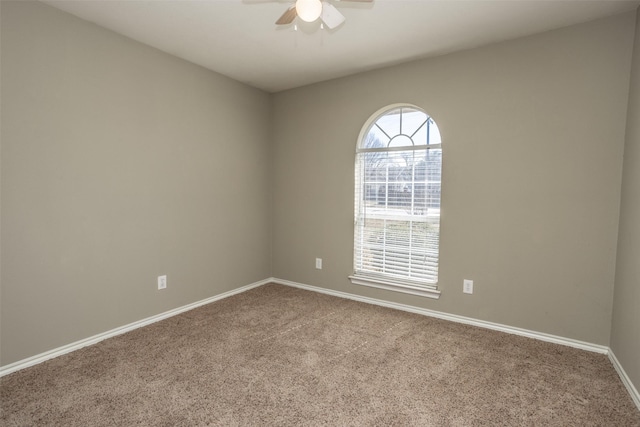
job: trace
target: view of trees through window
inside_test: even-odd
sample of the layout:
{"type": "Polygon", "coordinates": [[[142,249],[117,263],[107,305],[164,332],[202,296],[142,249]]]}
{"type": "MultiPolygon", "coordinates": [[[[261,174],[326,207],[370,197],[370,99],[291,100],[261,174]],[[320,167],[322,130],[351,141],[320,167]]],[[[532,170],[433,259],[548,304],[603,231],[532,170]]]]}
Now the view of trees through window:
{"type": "Polygon", "coordinates": [[[439,228],[442,155],[440,133],[433,119],[420,110],[408,107],[395,109],[384,114],[373,123],[360,143],[357,155],[356,200],[355,271],[359,274],[397,278],[425,284],[437,283],[439,228]]]}

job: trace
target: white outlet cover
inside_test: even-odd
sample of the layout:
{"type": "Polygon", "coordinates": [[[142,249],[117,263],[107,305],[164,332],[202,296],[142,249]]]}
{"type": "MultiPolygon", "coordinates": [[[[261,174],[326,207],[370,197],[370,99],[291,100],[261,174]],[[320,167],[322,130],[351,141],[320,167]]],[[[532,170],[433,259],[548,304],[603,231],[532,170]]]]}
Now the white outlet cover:
{"type": "Polygon", "coordinates": [[[322,269],[322,259],[320,258],[316,258],[315,265],[316,269],[322,269]]]}
{"type": "Polygon", "coordinates": [[[167,286],[167,276],[165,275],[161,275],[163,276],[158,276],[158,289],[165,289],[167,286]]]}
{"type": "Polygon", "coordinates": [[[464,279],[463,282],[463,292],[469,294],[473,294],[473,280],[464,279]]]}

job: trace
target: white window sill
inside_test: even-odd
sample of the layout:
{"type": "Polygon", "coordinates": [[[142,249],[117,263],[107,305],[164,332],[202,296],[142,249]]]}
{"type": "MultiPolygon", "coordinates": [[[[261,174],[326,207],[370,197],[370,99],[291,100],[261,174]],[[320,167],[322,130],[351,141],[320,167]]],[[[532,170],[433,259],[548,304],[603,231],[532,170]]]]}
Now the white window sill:
{"type": "Polygon", "coordinates": [[[441,292],[437,289],[424,286],[405,284],[382,279],[356,275],[348,276],[352,284],[365,286],[398,292],[435,299],[439,299],[441,292]]]}

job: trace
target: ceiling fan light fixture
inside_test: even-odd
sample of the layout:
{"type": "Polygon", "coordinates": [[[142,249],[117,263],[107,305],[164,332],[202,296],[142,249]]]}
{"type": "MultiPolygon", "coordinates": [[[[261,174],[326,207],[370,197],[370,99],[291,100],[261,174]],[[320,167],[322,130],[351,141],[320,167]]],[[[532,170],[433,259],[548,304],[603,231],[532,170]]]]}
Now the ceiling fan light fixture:
{"type": "Polygon", "coordinates": [[[298,17],[306,22],[312,22],[316,20],[321,16],[322,12],[322,5],[321,0],[296,0],[295,6],[298,17]]]}

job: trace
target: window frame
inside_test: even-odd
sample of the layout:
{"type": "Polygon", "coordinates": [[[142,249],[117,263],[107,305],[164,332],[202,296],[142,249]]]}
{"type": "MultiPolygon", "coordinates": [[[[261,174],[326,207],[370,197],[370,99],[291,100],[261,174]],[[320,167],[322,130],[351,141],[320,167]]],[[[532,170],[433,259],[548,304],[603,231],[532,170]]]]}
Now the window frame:
{"type": "MultiPolygon", "coordinates": [[[[413,137],[420,127],[410,136],[402,133],[401,124],[396,135],[390,136],[386,147],[377,147],[369,148],[363,147],[371,130],[384,116],[391,115],[395,111],[406,109],[419,111],[427,117],[426,121],[431,120],[437,126],[435,120],[421,108],[415,105],[402,103],[389,105],[377,111],[367,120],[361,130],[356,144],[354,181],[354,227],[353,274],[348,277],[352,284],[405,293],[429,298],[438,299],[441,293],[438,287],[438,271],[440,263],[440,226],[441,218],[439,209],[437,216],[437,238],[435,276],[435,281],[413,279],[406,276],[401,278],[396,274],[374,273],[370,271],[358,271],[358,262],[362,263],[362,249],[357,239],[360,235],[360,217],[367,218],[360,210],[366,209],[366,192],[365,188],[367,184],[361,164],[364,160],[364,154],[379,152],[387,153],[400,152],[426,152],[430,150],[440,150],[439,169],[440,178],[442,172],[442,143],[418,145],[413,142],[413,137]],[[401,134],[411,139],[412,146],[391,147],[392,140],[401,134]]],[[[424,181],[415,181],[415,166],[414,166],[411,185],[419,183],[427,186],[431,183],[426,177],[424,181]]],[[[411,190],[412,203],[410,217],[413,218],[417,216],[413,211],[414,207],[413,202],[416,194],[411,190]]],[[[442,179],[439,179],[438,205],[441,200],[442,179]]],[[[434,223],[433,219],[429,220],[425,212],[423,222],[434,223]]],[[[417,222],[412,219],[408,223],[412,225],[417,222]]],[[[400,111],[400,123],[402,123],[402,111],[400,111]]],[[[387,182],[385,191],[388,191],[389,183],[387,182]]],[[[385,211],[389,204],[385,201],[385,211]]]]}

